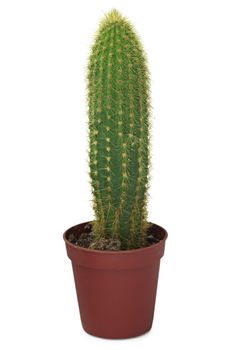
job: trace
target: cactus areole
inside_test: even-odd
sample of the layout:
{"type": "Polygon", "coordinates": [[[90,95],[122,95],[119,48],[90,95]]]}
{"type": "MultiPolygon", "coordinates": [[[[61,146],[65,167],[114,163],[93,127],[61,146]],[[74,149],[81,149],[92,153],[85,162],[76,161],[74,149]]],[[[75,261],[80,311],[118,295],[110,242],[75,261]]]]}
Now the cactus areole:
{"type": "Polygon", "coordinates": [[[93,225],[93,230],[97,240],[105,238],[121,240],[121,249],[129,249],[144,246],[145,234],[148,226],[147,219],[147,196],[149,165],[149,125],[150,111],[149,78],[145,55],[139,39],[130,23],[115,10],[112,10],[100,24],[89,58],[87,79],[89,116],[89,160],[95,218],[93,225]]]}
{"type": "Polygon", "coordinates": [[[67,254],[72,263],[82,325],[85,331],[93,335],[106,338],[126,338],[138,336],[150,330],[153,319],[160,263],[164,252],[167,233],[161,226],[147,222],[147,199],[150,150],[150,111],[149,76],[144,52],[139,39],[130,23],[114,9],[101,22],[92,47],[87,69],[88,115],[89,125],[89,162],[95,217],[93,221],[81,223],[70,228],[64,233],[67,254]]]}

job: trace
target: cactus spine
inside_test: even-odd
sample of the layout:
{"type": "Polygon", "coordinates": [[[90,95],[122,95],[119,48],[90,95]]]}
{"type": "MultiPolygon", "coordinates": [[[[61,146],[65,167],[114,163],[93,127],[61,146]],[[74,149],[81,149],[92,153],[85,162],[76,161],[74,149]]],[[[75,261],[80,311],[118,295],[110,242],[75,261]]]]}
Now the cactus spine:
{"type": "Polygon", "coordinates": [[[89,112],[89,152],[90,174],[93,193],[93,198],[95,217],[93,228],[97,241],[102,238],[109,239],[119,239],[121,243],[121,249],[129,249],[143,246],[147,227],[147,196],[149,165],[149,116],[150,112],[149,79],[145,55],[141,44],[131,24],[117,10],[113,10],[101,21],[89,58],[87,79],[89,112]]]}

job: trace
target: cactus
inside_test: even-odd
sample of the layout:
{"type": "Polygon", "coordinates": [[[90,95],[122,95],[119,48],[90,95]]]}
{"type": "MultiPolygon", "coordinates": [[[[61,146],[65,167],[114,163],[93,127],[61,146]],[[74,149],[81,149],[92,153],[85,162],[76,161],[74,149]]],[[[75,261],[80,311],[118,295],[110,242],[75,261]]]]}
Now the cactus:
{"type": "Polygon", "coordinates": [[[132,25],[116,10],[111,10],[101,22],[92,47],[88,63],[87,78],[88,103],[89,111],[89,158],[90,174],[93,196],[93,205],[95,213],[95,219],[92,224],[96,242],[102,239],[116,239],[121,241],[121,249],[130,249],[144,246],[146,233],[148,227],[147,216],[147,200],[149,165],[149,142],[150,138],[149,127],[150,106],[149,87],[149,76],[145,54],[139,39],[132,25]]]}

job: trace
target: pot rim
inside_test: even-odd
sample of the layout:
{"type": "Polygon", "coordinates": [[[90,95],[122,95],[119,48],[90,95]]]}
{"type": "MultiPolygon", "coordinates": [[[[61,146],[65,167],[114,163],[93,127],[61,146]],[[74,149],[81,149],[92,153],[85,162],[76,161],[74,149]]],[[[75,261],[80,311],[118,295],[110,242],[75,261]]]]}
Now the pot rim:
{"type": "Polygon", "coordinates": [[[160,247],[160,245],[164,245],[165,242],[168,237],[168,234],[166,230],[161,226],[154,223],[151,223],[151,225],[155,225],[156,227],[164,232],[164,236],[159,242],[146,247],[132,249],[122,250],[113,251],[109,250],[100,250],[96,249],[86,248],[79,246],[77,246],[69,241],[66,237],[66,236],[70,230],[77,226],[91,222],[92,221],[88,221],[75,225],[74,225],[66,230],[63,235],[63,238],[66,244],[70,247],[79,251],[83,251],[88,253],[91,254],[97,254],[114,255],[118,255],[116,254],[122,255],[126,255],[138,253],[147,252],[146,251],[160,247]]]}

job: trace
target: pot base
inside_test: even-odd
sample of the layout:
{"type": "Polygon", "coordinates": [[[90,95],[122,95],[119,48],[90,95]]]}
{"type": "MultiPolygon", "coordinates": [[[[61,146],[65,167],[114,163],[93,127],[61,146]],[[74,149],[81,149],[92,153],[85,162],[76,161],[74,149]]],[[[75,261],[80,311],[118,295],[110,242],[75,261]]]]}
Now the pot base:
{"type": "Polygon", "coordinates": [[[147,330],[143,330],[142,332],[130,334],[125,334],[122,336],[114,336],[112,332],[110,335],[106,334],[98,334],[88,330],[82,325],[84,331],[88,334],[95,337],[103,339],[111,339],[120,340],[134,338],[142,336],[150,331],[152,327],[152,324],[147,330]]]}

